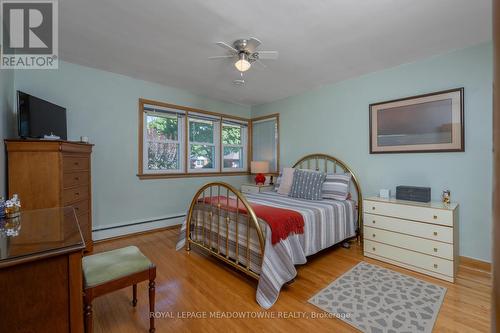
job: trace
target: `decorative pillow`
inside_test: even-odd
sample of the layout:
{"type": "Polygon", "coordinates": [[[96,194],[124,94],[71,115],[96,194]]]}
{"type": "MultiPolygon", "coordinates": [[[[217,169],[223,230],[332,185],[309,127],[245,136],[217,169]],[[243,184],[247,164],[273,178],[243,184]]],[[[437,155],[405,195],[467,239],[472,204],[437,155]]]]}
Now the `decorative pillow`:
{"type": "Polygon", "coordinates": [[[289,195],[293,183],[294,173],[295,168],[284,168],[282,174],[280,182],[280,185],[278,189],[278,193],[280,194],[289,195]]]}
{"type": "Polygon", "coordinates": [[[325,199],[331,199],[343,201],[347,199],[349,195],[349,191],[351,179],[351,173],[340,173],[338,174],[327,174],[324,182],[322,188],[322,197],[325,199]]]}
{"type": "Polygon", "coordinates": [[[301,170],[295,169],[293,177],[293,181],[291,189],[289,196],[292,197],[310,200],[322,200],[322,185],[325,179],[326,174],[322,172],[305,170],[301,170]]]}

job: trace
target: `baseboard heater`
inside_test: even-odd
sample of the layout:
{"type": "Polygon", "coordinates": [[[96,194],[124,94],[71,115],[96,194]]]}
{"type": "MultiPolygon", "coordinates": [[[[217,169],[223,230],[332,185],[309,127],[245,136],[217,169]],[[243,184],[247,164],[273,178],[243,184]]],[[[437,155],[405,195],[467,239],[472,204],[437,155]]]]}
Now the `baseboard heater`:
{"type": "Polygon", "coordinates": [[[94,229],[92,230],[93,232],[109,230],[121,228],[138,225],[156,222],[174,219],[184,217],[187,215],[185,214],[180,214],[182,215],[171,216],[163,218],[147,220],[138,222],[134,222],[126,224],[99,228],[98,229],[94,229]]]}

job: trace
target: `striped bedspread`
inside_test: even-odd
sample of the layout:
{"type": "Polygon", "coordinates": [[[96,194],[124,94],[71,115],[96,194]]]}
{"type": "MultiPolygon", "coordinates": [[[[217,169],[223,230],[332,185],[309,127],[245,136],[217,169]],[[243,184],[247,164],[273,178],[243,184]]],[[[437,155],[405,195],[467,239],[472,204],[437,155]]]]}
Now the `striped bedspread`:
{"type": "MultiPolygon", "coordinates": [[[[216,227],[216,222],[208,229],[193,228],[192,237],[206,236],[210,241],[225,244],[228,237],[228,246],[229,256],[233,259],[237,258],[244,266],[249,265],[253,271],[260,274],[256,297],[257,302],[265,309],[270,308],[277,300],[281,287],[297,275],[295,265],[307,263],[307,257],[355,235],[357,224],[356,203],[349,200],[345,201],[327,200],[315,201],[303,200],[281,195],[274,192],[266,192],[257,194],[245,194],[249,203],[253,203],[294,210],[298,212],[304,217],[304,234],[294,234],[274,245],[271,242],[271,231],[264,221],[259,221],[264,231],[266,240],[264,256],[260,264],[260,251],[256,234],[251,235],[252,243],[250,247],[250,264],[241,254],[243,249],[239,246],[237,255],[235,230],[225,230],[224,223],[216,227]]],[[[179,238],[177,249],[183,248],[185,241],[185,223],[184,221],[179,238]]],[[[202,218],[205,213],[202,208],[194,215],[194,219],[202,218]]],[[[221,253],[225,254],[225,246],[221,246],[221,253]]],[[[244,244],[242,240],[238,239],[238,244],[244,244]]]]}

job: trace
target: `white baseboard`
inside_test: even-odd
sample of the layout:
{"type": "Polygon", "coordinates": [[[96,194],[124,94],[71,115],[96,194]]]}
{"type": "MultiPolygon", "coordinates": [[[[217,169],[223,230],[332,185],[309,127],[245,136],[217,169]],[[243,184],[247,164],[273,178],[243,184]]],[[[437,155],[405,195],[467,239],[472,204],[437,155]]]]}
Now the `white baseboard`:
{"type": "Polygon", "coordinates": [[[175,215],[152,218],[148,220],[142,220],[130,221],[126,223],[122,223],[98,227],[92,231],[92,237],[94,241],[96,241],[125,235],[162,228],[182,224],[185,218],[185,214],[179,214],[175,215]]]}

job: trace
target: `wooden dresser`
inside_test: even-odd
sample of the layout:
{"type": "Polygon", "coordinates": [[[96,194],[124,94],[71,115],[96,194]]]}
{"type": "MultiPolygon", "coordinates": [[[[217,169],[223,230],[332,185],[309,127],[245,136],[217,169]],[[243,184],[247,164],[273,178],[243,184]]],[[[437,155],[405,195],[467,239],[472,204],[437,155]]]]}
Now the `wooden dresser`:
{"type": "Polygon", "coordinates": [[[83,333],[82,264],[82,255],[84,244],[73,209],[69,207],[21,211],[20,218],[0,222],[0,332],[22,332],[83,333]]]}
{"type": "Polygon", "coordinates": [[[8,192],[10,197],[15,193],[19,194],[23,211],[28,210],[44,208],[73,206],[75,210],[80,227],[86,246],[86,251],[92,251],[92,237],[91,170],[91,154],[93,145],[85,143],[62,141],[24,140],[5,140],[6,145],[8,165],[8,192]]]}
{"type": "Polygon", "coordinates": [[[372,197],[364,200],[364,256],[384,261],[445,280],[453,283],[458,265],[458,205],[454,203],[446,205],[440,202],[422,203],[392,199],[384,199],[376,197],[372,197]]]}

